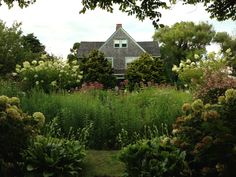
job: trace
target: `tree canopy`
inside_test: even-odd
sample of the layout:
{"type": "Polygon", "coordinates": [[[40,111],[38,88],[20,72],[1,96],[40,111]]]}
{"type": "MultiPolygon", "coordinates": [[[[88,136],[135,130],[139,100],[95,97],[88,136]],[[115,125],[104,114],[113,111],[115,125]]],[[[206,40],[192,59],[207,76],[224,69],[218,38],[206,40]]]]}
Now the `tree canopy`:
{"type": "Polygon", "coordinates": [[[80,46],[80,44],[81,43],[78,42],[74,43],[72,48],[70,50],[70,54],[67,55],[67,61],[70,63],[75,60],[78,60],[78,50],[80,46]]]}
{"type": "Polygon", "coordinates": [[[22,31],[20,28],[21,24],[17,23],[13,24],[11,27],[7,27],[4,22],[0,21],[0,77],[1,75],[5,76],[8,73],[14,71],[16,64],[19,64],[26,60],[28,61],[37,60],[44,51],[44,47],[40,42],[33,34],[28,34],[30,35],[23,36],[22,31]]]}
{"type": "MultiPolygon", "coordinates": [[[[82,0],[83,9],[79,13],[84,13],[88,10],[93,10],[98,7],[107,11],[112,12],[114,8],[114,5],[118,5],[120,11],[127,13],[129,15],[135,15],[139,20],[143,20],[148,17],[153,23],[154,27],[164,26],[158,23],[161,17],[161,13],[160,10],[170,8],[172,4],[176,4],[177,0],[82,0]]],[[[236,0],[222,0],[224,1],[216,0],[178,0],[178,2],[182,2],[184,4],[192,4],[194,5],[198,3],[203,3],[206,11],[210,13],[210,18],[215,18],[220,21],[229,19],[236,20],[236,0]]],[[[8,5],[9,8],[13,7],[14,3],[18,3],[19,7],[23,8],[37,1],[35,0],[0,0],[0,5],[4,4],[8,5]]]]}
{"type": "Polygon", "coordinates": [[[3,3],[6,4],[9,8],[13,7],[14,3],[18,3],[18,6],[22,8],[25,7],[26,7],[31,4],[37,1],[35,0],[0,0],[0,7],[3,3]]]}
{"type": "MultiPolygon", "coordinates": [[[[153,21],[153,24],[155,27],[162,26],[158,24],[158,23],[161,17],[160,9],[162,8],[166,9],[172,6],[170,5],[176,3],[176,0],[168,0],[170,1],[162,0],[83,0],[82,3],[83,4],[83,8],[80,13],[83,13],[87,11],[85,10],[93,10],[97,7],[109,11],[107,12],[112,12],[115,4],[119,5],[119,10],[128,14],[129,15],[136,15],[137,19],[143,20],[146,18],[148,18],[153,21]]],[[[204,6],[206,10],[210,13],[211,17],[211,18],[215,18],[218,20],[224,20],[229,19],[236,20],[236,1],[234,0],[227,0],[221,1],[217,0],[181,0],[177,2],[181,2],[184,4],[192,4],[203,3],[204,6]]]]}
{"type": "MultiPolygon", "coordinates": [[[[171,70],[174,64],[177,65],[179,64],[181,60],[184,60],[188,58],[194,58],[195,53],[196,54],[201,55],[205,53],[206,53],[206,45],[209,45],[211,41],[215,34],[215,32],[212,27],[213,26],[203,22],[198,24],[194,24],[193,22],[181,22],[173,25],[169,27],[170,26],[166,26],[163,28],[161,28],[154,33],[153,39],[159,41],[161,45],[160,49],[161,51],[162,59],[164,59],[165,67],[167,69],[167,73],[171,73],[171,70]]],[[[172,80],[174,76],[170,75],[169,78],[172,80]]]]}

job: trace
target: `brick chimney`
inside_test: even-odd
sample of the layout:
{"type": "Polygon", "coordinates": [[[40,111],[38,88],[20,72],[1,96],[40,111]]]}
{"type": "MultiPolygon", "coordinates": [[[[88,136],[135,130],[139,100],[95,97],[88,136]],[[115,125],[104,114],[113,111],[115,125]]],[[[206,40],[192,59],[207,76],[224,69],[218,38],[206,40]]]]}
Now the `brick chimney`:
{"type": "Polygon", "coordinates": [[[119,30],[117,29],[122,28],[122,24],[116,24],[116,30],[119,30]]]}

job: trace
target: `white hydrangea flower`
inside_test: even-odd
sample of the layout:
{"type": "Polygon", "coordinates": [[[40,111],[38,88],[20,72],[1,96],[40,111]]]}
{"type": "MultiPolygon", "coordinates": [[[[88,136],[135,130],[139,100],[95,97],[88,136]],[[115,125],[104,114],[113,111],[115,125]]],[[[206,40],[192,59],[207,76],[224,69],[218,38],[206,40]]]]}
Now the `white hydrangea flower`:
{"type": "Polygon", "coordinates": [[[35,84],[38,85],[39,85],[39,81],[36,81],[35,84]]]}
{"type": "Polygon", "coordinates": [[[38,64],[37,63],[36,59],[35,61],[34,59],[31,63],[34,65],[38,64]]]}
{"type": "Polygon", "coordinates": [[[23,62],[23,67],[26,68],[30,68],[30,63],[28,61],[24,61],[26,62],[23,62]]]}

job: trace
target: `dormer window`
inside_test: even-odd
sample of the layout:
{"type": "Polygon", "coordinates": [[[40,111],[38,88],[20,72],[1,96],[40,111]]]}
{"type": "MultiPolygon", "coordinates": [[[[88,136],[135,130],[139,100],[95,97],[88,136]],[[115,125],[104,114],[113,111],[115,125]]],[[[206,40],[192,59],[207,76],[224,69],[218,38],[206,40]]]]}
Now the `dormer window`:
{"type": "Polygon", "coordinates": [[[128,41],[126,40],[114,40],[114,48],[127,48],[128,44],[128,41]]]}

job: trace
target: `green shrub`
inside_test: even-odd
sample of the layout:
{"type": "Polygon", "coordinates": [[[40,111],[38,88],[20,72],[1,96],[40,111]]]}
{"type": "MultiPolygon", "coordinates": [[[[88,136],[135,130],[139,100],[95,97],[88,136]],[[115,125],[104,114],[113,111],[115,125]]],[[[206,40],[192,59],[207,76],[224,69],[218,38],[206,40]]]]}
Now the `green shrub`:
{"type": "Polygon", "coordinates": [[[204,103],[216,103],[218,102],[218,98],[219,96],[223,96],[226,90],[232,88],[236,88],[236,79],[232,77],[230,77],[226,74],[219,71],[214,71],[216,72],[209,72],[205,73],[205,79],[203,82],[203,84],[199,85],[199,86],[195,93],[194,92],[194,97],[197,98],[201,99],[204,103]]]}
{"type": "Polygon", "coordinates": [[[82,82],[85,83],[93,83],[97,82],[103,85],[105,89],[106,88],[112,88],[114,87],[116,83],[116,79],[114,75],[113,74],[113,70],[111,64],[105,57],[103,53],[97,50],[93,50],[95,51],[90,52],[88,57],[86,58],[81,59],[79,64],[80,64],[81,71],[83,72],[83,77],[82,82]]]}
{"type": "Polygon", "coordinates": [[[191,105],[187,103],[183,105],[183,110],[186,114],[178,118],[173,126],[174,128],[173,133],[177,136],[176,143],[182,150],[186,151],[186,158],[192,171],[193,177],[205,176],[206,177],[231,177],[236,176],[236,115],[236,90],[230,89],[225,92],[225,96],[219,97],[219,103],[212,105],[208,104],[204,104],[200,99],[194,101],[191,105]]]}
{"type": "Polygon", "coordinates": [[[84,148],[79,141],[75,141],[63,139],[59,139],[50,137],[46,137],[38,136],[32,142],[28,148],[23,152],[23,156],[26,168],[25,176],[44,177],[50,177],[48,176],[57,177],[78,177],[82,170],[83,159],[85,156],[85,152],[84,148]]]}
{"type": "Polygon", "coordinates": [[[163,136],[149,140],[143,140],[139,141],[135,144],[129,145],[122,150],[120,157],[121,161],[125,162],[126,170],[126,176],[131,177],[172,177],[176,176],[181,177],[188,176],[189,172],[187,164],[185,160],[185,153],[180,150],[171,144],[170,140],[167,136],[163,136]]]}
{"type": "Polygon", "coordinates": [[[79,67],[76,62],[69,64],[59,60],[57,61],[35,61],[35,60],[30,63],[26,61],[23,64],[23,66],[17,65],[16,68],[16,73],[13,73],[13,75],[18,75],[23,85],[24,90],[28,90],[34,88],[39,88],[47,92],[54,90],[63,89],[70,89],[70,88],[78,86],[80,82],[81,77],[82,77],[80,73],[79,67]]]}
{"type": "Polygon", "coordinates": [[[133,62],[129,64],[126,73],[126,77],[128,80],[128,85],[130,90],[135,90],[133,89],[137,86],[140,86],[141,83],[146,84],[147,86],[148,82],[159,83],[163,83],[165,80],[166,79],[164,74],[163,63],[159,58],[153,58],[149,55],[147,53],[143,53],[138,59],[133,62]]]}
{"type": "Polygon", "coordinates": [[[45,118],[43,114],[39,112],[34,113],[33,116],[29,116],[20,109],[20,100],[16,97],[11,98],[4,96],[0,96],[0,160],[3,164],[2,168],[7,168],[1,171],[0,172],[1,176],[7,175],[11,176],[18,167],[19,161],[20,163],[22,159],[20,154],[22,150],[26,148],[31,137],[35,135],[39,132],[39,129],[43,126],[45,118]],[[6,174],[1,174],[4,170],[6,174]],[[12,173],[8,174],[9,171],[12,171],[12,173]]]}

